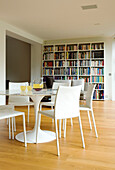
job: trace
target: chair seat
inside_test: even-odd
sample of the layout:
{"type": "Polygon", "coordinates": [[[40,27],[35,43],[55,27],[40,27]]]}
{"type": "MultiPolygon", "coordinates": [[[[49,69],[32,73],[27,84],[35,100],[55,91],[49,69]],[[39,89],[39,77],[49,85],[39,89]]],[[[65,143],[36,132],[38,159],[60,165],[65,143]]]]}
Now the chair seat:
{"type": "Polygon", "coordinates": [[[86,111],[91,110],[90,108],[84,105],[82,105],[78,108],[81,110],[88,110],[86,111]]]}
{"type": "Polygon", "coordinates": [[[15,111],[11,109],[8,110],[7,108],[5,111],[5,108],[3,112],[3,110],[0,110],[0,121],[2,119],[9,118],[22,115],[25,113],[23,112],[15,111]]]}
{"type": "Polygon", "coordinates": [[[7,104],[17,106],[21,106],[34,105],[34,103],[32,102],[10,102],[7,104]]]}
{"type": "Polygon", "coordinates": [[[54,110],[43,110],[45,111],[40,111],[38,112],[46,116],[54,119],[55,114],[54,116],[54,110]]]}
{"type": "Polygon", "coordinates": [[[44,106],[42,105],[47,106],[54,106],[54,102],[41,102],[42,103],[39,105],[44,106]]]}

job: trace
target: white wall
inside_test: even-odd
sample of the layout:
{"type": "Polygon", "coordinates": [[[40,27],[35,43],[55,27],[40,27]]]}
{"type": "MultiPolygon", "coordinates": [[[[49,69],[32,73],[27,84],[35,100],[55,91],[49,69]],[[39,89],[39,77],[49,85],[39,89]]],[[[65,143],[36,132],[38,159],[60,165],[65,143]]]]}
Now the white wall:
{"type": "Polygon", "coordinates": [[[112,46],[112,100],[115,101],[115,39],[113,39],[112,46]]]}
{"type": "MultiPolygon", "coordinates": [[[[33,48],[34,46],[34,45],[38,44],[42,44],[43,42],[43,40],[38,37],[37,37],[26,32],[18,28],[8,24],[1,21],[0,22],[0,90],[5,90],[6,78],[6,34],[18,39],[22,40],[29,43],[33,45],[32,50],[35,55],[34,57],[39,57],[40,55],[39,56],[39,51],[35,49],[38,48],[37,47],[33,48]],[[35,50],[35,54],[34,51],[34,49],[35,50]]],[[[0,105],[5,104],[5,96],[0,96],[0,105]]],[[[38,71],[41,69],[40,67],[38,71]]],[[[33,71],[32,72],[34,75],[33,71]]]]}
{"type": "Polygon", "coordinates": [[[82,38],[76,39],[60,40],[44,41],[45,44],[50,44],[65,43],[73,43],[88,42],[96,42],[101,41],[105,42],[105,80],[104,78],[105,84],[105,99],[110,100],[112,99],[112,76],[109,76],[109,73],[112,73],[112,37],[107,38],[101,37],[94,37],[90,38],[82,38]]]}
{"type": "MultiPolygon", "coordinates": [[[[6,70],[6,64],[5,66],[6,62],[6,56],[5,49],[6,43],[5,38],[6,32],[3,25],[0,24],[0,90],[5,90],[5,83],[6,77],[6,73],[5,68],[6,70]]],[[[5,102],[5,96],[0,96],[0,105],[3,105],[5,102]]]]}

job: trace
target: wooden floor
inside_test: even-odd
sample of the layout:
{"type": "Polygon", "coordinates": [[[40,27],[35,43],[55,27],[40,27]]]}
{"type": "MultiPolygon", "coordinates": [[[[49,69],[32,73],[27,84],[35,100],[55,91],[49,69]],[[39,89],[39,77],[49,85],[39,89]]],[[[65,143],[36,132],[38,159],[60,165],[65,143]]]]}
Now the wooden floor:
{"type": "MultiPolygon", "coordinates": [[[[56,141],[51,142],[42,144],[28,144],[27,148],[24,147],[24,144],[19,142],[15,140],[8,140],[8,127],[6,124],[6,120],[0,121],[0,170],[27,170],[25,169],[32,170],[57,170],[55,169],[62,170],[64,169],[69,170],[82,170],[86,169],[90,170],[108,170],[115,169],[115,102],[109,101],[94,101],[93,105],[95,117],[99,137],[97,138],[95,137],[94,128],[91,132],[89,128],[88,118],[86,112],[81,112],[81,116],[82,122],[86,148],[83,150],[82,145],[78,120],[76,117],[73,121],[74,123],[73,129],[70,124],[70,120],[67,120],[67,136],[64,140],[63,136],[60,140],[60,150],[61,154],[59,158],[58,156],[57,158],[56,141]]],[[[49,130],[54,131],[54,125],[50,119],[42,116],[41,129],[49,130]]],[[[26,123],[27,130],[32,129],[34,125],[34,110],[31,106],[30,113],[30,124],[26,123]]],[[[21,117],[16,119],[17,125],[17,130],[16,134],[22,131],[22,121],[21,117]]],[[[17,107],[16,110],[24,111],[27,117],[27,107],[17,107]]],[[[63,131],[62,134],[63,135],[63,131]]]]}

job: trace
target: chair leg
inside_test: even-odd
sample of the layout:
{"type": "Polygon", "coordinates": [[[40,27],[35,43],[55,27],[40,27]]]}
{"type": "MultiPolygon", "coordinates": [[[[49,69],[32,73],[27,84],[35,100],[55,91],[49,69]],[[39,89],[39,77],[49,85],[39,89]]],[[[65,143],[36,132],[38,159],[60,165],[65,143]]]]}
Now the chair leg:
{"type": "Polygon", "coordinates": [[[14,122],[14,130],[16,133],[16,124],[15,117],[13,118],[14,122]]]}
{"type": "Polygon", "coordinates": [[[24,133],[24,137],[25,147],[27,147],[26,132],[26,128],[25,121],[25,114],[23,114],[23,125],[24,133]]]}
{"type": "Polygon", "coordinates": [[[64,139],[66,136],[66,118],[64,121],[64,139]]]}
{"type": "Polygon", "coordinates": [[[29,124],[29,116],[30,106],[28,104],[28,120],[27,120],[29,124]]]}
{"type": "MultiPolygon", "coordinates": [[[[51,106],[51,110],[53,110],[53,106],[51,106]]],[[[52,123],[54,123],[54,119],[52,119],[52,123]]]]}
{"type": "Polygon", "coordinates": [[[12,116],[12,139],[14,139],[14,127],[13,129],[14,123],[14,118],[12,116]]]}
{"type": "Polygon", "coordinates": [[[64,118],[63,120],[63,131],[64,129],[64,118]]]}
{"type": "Polygon", "coordinates": [[[7,118],[7,126],[8,124],[9,118],[7,118]]]}
{"type": "Polygon", "coordinates": [[[58,133],[57,123],[57,119],[55,119],[55,125],[56,135],[57,147],[57,155],[59,156],[60,155],[59,146],[58,133]]]}
{"type": "Polygon", "coordinates": [[[38,143],[38,135],[41,122],[41,115],[42,114],[38,113],[37,123],[36,132],[36,143],[38,143]]]}
{"type": "Polygon", "coordinates": [[[94,126],[96,137],[98,137],[96,126],[95,120],[93,112],[93,110],[91,110],[92,117],[94,126]]]}
{"type": "Polygon", "coordinates": [[[10,123],[10,118],[6,119],[9,120],[9,139],[11,139],[11,134],[10,123]]]}
{"type": "Polygon", "coordinates": [[[79,122],[81,134],[82,140],[83,148],[85,148],[84,136],[83,135],[82,127],[80,115],[79,116],[79,122]]]}
{"type": "Polygon", "coordinates": [[[73,121],[71,117],[71,126],[73,126],[73,121]]]}
{"type": "MultiPolygon", "coordinates": [[[[59,119],[59,138],[61,138],[61,119],[59,119]]],[[[53,118],[53,120],[54,120],[54,119],[53,118]]]]}
{"type": "Polygon", "coordinates": [[[40,111],[42,111],[42,105],[40,105],[40,111]]]}
{"type": "Polygon", "coordinates": [[[87,111],[88,115],[89,122],[90,126],[91,131],[92,129],[92,128],[90,116],[89,111],[87,111]]]}

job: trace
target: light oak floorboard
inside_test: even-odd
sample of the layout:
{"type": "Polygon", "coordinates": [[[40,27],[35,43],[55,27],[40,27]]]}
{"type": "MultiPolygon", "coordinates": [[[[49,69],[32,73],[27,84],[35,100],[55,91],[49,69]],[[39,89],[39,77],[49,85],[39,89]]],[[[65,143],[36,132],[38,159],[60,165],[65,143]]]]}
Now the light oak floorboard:
{"type": "MultiPolygon", "coordinates": [[[[78,118],[73,118],[73,127],[71,127],[70,120],[67,120],[67,134],[66,138],[63,138],[63,131],[62,132],[62,138],[59,139],[60,145],[60,152],[61,154],[59,158],[57,155],[56,144],[56,140],[48,143],[38,144],[28,144],[27,148],[24,147],[24,144],[15,140],[8,140],[8,127],[5,120],[0,120],[0,170],[21,170],[25,169],[32,170],[60,170],[58,169],[65,170],[77,170],[81,169],[92,170],[108,170],[115,169],[115,102],[109,101],[94,101],[93,104],[95,118],[99,137],[97,139],[95,136],[94,128],[92,123],[93,130],[91,131],[89,126],[88,117],[86,112],[81,112],[81,117],[84,135],[86,147],[84,150],[82,147],[82,143],[81,139],[79,126],[78,122],[78,118]]],[[[27,107],[16,107],[16,110],[24,111],[26,115],[26,124],[27,130],[31,130],[34,126],[34,109],[32,106],[30,109],[30,124],[27,123],[27,107]]],[[[54,131],[54,125],[51,119],[44,116],[42,116],[41,125],[41,129],[54,131]]],[[[22,121],[22,117],[17,117],[16,120],[17,128],[17,132],[15,132],[15,135],[23,130],[22,121]]]]}

